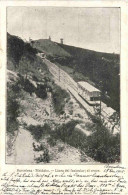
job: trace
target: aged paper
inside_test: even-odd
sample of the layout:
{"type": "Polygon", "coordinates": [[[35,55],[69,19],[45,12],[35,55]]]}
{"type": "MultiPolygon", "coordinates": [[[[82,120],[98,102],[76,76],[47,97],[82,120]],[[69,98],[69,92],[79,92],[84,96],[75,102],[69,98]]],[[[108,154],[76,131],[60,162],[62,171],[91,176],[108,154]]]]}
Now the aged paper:
{"type": "Polygon", "coordinates": [[[0,194],[13,194],[17,195],[24,194],[70,194],[89,194],[94,195],[111,194],[128,195],[128,189],[127,185],[128,177],[128,156],[127,152],[128,144],[127,138],[128,134],[127,128],[128,124],[127,118],[128,108],[128,103],[127,99],[128,93],[128,80],[127,55],[128,16],[127,12],[128,8],[126,1],[107,1],[103,2],[99,1],[39,1],[19,1],[1,1],[0,5],[0,82],[1,86],[0,93],[0,194]]]}

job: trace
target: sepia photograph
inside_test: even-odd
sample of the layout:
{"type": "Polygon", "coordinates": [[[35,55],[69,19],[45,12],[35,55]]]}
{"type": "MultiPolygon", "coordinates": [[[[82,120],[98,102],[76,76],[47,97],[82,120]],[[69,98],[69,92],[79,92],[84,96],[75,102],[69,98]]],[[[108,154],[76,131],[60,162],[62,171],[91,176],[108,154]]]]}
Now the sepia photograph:
{"type": "Polygon", "coordinates": [[[6,26],[7,32],[7,39],[6,43],[7,47],[6,94],[7,94],[6,103],[6,131],[5,160],[6,164],[21,165],[80,165],[115,164],[121,162],[121,153],[120,149],[121,145],[120,110],[120,33],[120,7],[114,7],[49,7],[45,6],[39,7],[31,6],[21,7],[11,6],[7,8],[7,22],[6,26]]]}

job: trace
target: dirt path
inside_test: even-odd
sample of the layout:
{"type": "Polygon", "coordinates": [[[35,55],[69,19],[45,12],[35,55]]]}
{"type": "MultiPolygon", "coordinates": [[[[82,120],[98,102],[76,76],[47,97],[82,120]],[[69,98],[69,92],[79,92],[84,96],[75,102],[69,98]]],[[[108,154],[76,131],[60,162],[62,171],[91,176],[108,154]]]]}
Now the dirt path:
{"type": "Polygon", "coordinates": [[[34,154],[32,145],[33,141],[32,135],[31,135],[29,131],[23,129],[19,129],[19,133],[16,140],[15,145],[15,151],[14,160],[15,164],[33,164],[34,162],[34,154]]]}
{"type": "MultiPolygon", "coordinates": [[[[32,145],[35,141],[32,136],[30,132],[24,129],[20,128],[19,131],[18,135],[15,142],[15,150],[14,150],[12,155],[8,157],[8,162],[11,164],[15,164],[20,165],[20,164],[24,165],[41,164],[45,164],[47,163],[42,162],[38,163],[33,159],[41,154],[43,154],[43,151],[39,152],[35,152],[33,149],[33,145],[32,145]]],[[[85,155],[83,158],[84,160],[84,162],[81,161],[81,154],[79,150],[67,144],[65,144],[62,142],[58,144],[54,147],[50,147],[49,150],[52,156],[54,156],[54,159],[50,160],[50,161],[48,164],[70,164],[91,164],[95,163],[95,161],[89,157],[85,155]],[[59,146],[64,147],[63,151],[59,152],[58,149],[59,146]]]]}

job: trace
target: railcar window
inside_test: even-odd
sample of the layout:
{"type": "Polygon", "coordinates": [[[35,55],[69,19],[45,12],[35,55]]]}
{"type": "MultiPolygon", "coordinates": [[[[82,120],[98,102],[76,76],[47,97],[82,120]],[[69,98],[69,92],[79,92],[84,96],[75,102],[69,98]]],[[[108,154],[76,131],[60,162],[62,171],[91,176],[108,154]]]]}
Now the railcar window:
{"type": "Polygon", "coordinates": [[[90,101],[99,101],[101,99],[98,97],[90,97],[90,101]]]}

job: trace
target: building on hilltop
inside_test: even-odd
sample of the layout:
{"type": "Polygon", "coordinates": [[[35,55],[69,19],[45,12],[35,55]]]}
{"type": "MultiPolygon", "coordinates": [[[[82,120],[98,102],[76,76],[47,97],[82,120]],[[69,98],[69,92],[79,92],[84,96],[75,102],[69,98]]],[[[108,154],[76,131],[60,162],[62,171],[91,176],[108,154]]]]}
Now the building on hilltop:
{"type": "Polygon", "coordinates": [[[51,41],[51,36],[49,36],[49,40],[51,41]]]}
{"type": "Polygon", "coordinates": [[[61,44],[63,44],[63,38],[61,38],[60,41],[61,44]]]}
{"type": "Polygon", "coordinates": [[[33,47],[33,45],[34,41],[29,37],[29,42],[32,47],[33,47]]]}

